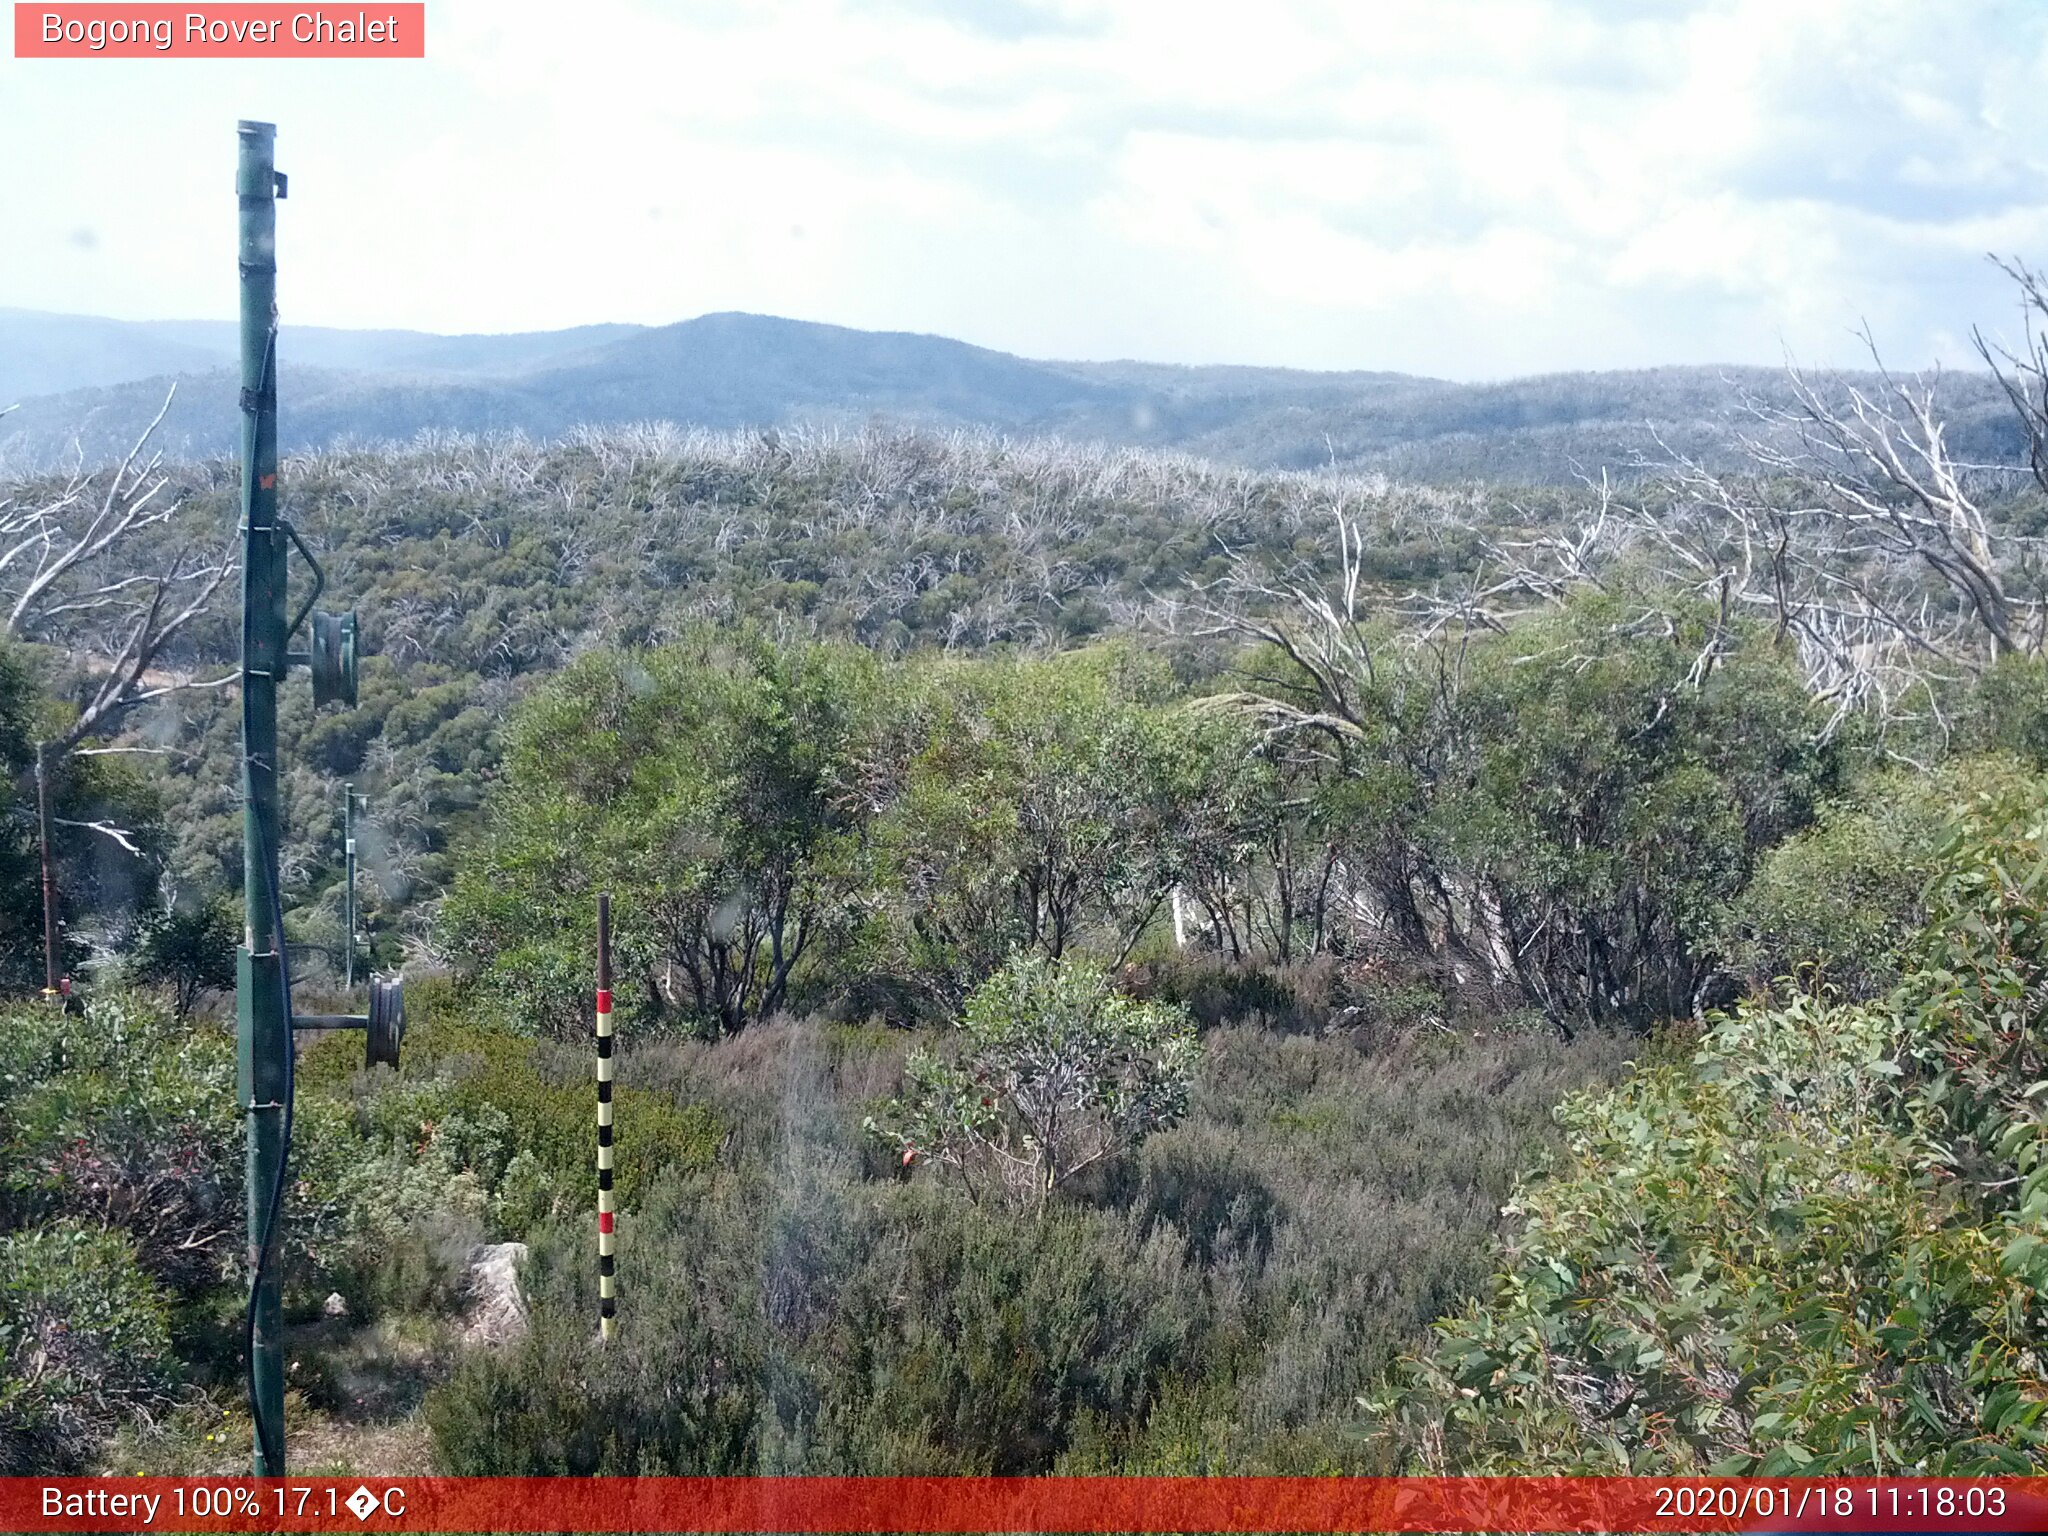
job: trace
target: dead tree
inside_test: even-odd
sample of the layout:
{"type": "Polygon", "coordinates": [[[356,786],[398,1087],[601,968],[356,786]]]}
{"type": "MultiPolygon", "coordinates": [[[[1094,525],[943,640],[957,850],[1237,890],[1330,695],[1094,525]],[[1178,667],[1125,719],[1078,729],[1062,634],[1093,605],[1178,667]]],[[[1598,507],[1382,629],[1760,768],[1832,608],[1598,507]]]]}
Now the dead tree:
{"type": "MultiPolygon", "coordinates": [[[[1566,528],[1528,514],[1520,531],[1477,536],[1484,558],[1473,571],[1427,592],[1377,589],[1365,579],[1368,524],[1340,495],[1334,509],[1335,568],[1271,573],[1242,558],[1193,605],[1208,627],[1257,644],[1246,688],[1208,703],[1245,712],[1262,727],[1266,748],[1317,756],[1340,774],[1385,759],[1429,785],[1445,766],[1426,754],[1459,752],[1459,689],[1469,640],[1592,590],[1605,593],[1614,638],[1686,639],[1692,658],[1657,704],[1657,715],[1709,681],[1746,636],[1765,635],[1796,657],[1810,690],[1829,706],[1823,737],[1857,714],[1873,722],[1886,751],[1906,757],[1905,725],[1945,739],[1949,698],[2008,657],[2039,657],[2048,646],[2048,540],[2023,532],[2005,510],[2017,483],[2048,489],[2048,280],[2013,262],[2027,323],[2024,347],[2005,352],[1978,338],[2026,437],[2025,464],[1969,463],[1952,448],[1940,376],[1897,376],[1872,347],[1875,372],[1861,379],[1791,373],[1783,396],[1748,398],[1747,468],[1731,473],[1666,449],[1624,493],[1605,475],[1587,478],[1588,503],[1566,528]],[[1410,710],[1435,722],[1420,750],[1380,726],[1410,710]]],[[[1519,935],[1550,927],[1558,914],[1508,915],[1480,883],[1403,856],[1397,840],[1373,871],[1349,868],[1350,895],[1407,942],[1499,976],[1521,973],[1519,935]]]]}
{"type": "MultiPolygon", "coordinates": [[[[169,643],[208,607],[237,564],[232,546],[202,551],[175,541],[149,571],[136,569],[147,530],[170,528],[182,507],[151,443],[175,396],[175,384],[154,417],[106,480],[79,468],[60,487],[0,498],[0,639],[66,644],[95,651],[88,662],[93,678],[75,719],[36,748],[34,770],[42,860],[47,988],[55,992],[58,983],[57,896],[51,850],[53,775],[65,757],[95,752],[84,743],[109,734],[135,706],[180,690],[225,685],[234,673],[207,680],[164,675],[155,670],[169,643]]],[[[104,823],[75,823],[130,850],[135,846],[123,830],[104,823]]]]}
{"type": "Polygon", "coordinates": [[[2048,492],[2048,287],[2044,287],[2044,276],[2019,261],[1993,259],[2020,290],[2023,346],[2019,354],[1988,341],[1980,330],[1972,331],[1976,348],[2007,396],[2026,438],[2028,468],[2039,487],[2048,492]]]}

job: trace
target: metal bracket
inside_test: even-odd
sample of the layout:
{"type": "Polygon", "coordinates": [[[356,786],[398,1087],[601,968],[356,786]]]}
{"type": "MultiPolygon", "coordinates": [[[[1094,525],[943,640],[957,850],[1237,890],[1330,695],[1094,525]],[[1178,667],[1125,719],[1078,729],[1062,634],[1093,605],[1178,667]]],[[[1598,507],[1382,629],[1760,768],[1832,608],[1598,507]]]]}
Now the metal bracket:
{"type": "Polygon", "coordinates": [[[384,1063],[396,1069],[406,1025],[402,979],[371,980],[368,1014],[293,1014],[292,1025],[297,1030],[337,1030],[360,1029],[366,1031],[365,1066],[384,1063]]]}
{"type": "Polygon", "coordinates": [[[280,518],[277,524],[312,569],[314,580],[314,586],[285,630],[285,638],[287,642],[303,623],[324,589],[325,583],[324,570],[289,520],[280,518]]]}

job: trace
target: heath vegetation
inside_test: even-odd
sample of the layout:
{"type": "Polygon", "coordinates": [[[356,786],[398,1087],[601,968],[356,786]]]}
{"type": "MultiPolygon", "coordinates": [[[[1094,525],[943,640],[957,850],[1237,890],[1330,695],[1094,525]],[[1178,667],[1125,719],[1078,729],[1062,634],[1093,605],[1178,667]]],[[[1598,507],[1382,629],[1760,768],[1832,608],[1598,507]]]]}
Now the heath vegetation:
{"type": "MultiPolygon", "coordinates": [[[[362,707],[286,711],[286,923],[305,995],[334,986],[341,783],[366,791],[363,898],[374,963],[412,966],[414,1028],[395,1071],[332,1039],[302,1053],[288,1240],[294,1407],[343,1465],[477,1472],[1993,1471],[2039,1461],[2048,1187],[2042,1127],[2048,593],[2041,585],[2044,350],[1998,365],[2023,453],[1990,467],[1953,458],[1939,393],[1906,380],[1793,381],[1763,402],[1748,455],[1578,486],[1423,488],[1360,475],[1229,470],[1188,458],[905,430],[717,436],[653,428],[326,451],[287,464],[291,514],[364,618],[362,707]],[[590,996],[597,892],[616,912],[621,1332],[592,1355],[590,996]],[[523,1336],[463,1343],[467,1267],[481,1244],[525,1243],[523,1336]]],[[[0,488],[63,548],[134,507],[116,539],[41,581],[0,563],[22,623],[0,649],[4,978],[23,995],[41,980],[40,761],[64,963],[90,980],[82,1014],[22,996],[0,1031],[0,1470],[238,1464],[242,1163],[227,1002],[240,866],[233,701],[214,688],[235,636],[194,530],[230,526],[228,467],[150,462],[0,488]]]]}

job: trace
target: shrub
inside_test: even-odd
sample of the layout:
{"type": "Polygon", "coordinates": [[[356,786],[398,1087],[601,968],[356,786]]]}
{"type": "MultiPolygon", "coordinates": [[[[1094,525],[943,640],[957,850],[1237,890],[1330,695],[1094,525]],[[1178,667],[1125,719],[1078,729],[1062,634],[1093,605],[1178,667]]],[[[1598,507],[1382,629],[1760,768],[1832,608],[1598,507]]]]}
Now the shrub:
{"type": "Polygon", "coordinates": [[[155,1004],[119,995],[93,999],[82,1016],[36,1006],[18,1007],[0,1017],[0,1227],[71,1216],[126,1232],[144,1269],[173,1284],[193,1286],[219,1279],[237,1263],[242,1215],[242,1135],[235,1104],[233,1045],[218,1027],[181,1025],[155,1004]]]}
{"type": "Polygon", "coordinates": [[[534,1328],[511,1350],[470,1355],[428,1405],[440,1463],[452,1473],[1026,1473],[1050,1471],[1081,1414],[1126,1427],[1141,1421],[1167,1372],[1199,1354],[1205,1311],[1198,1282],[1171,1241],[1145,1239],[1121,1216],[1067,1207],[1028,1227],[974,1208],[944,1189],[858,1185],[813,1168],[778,1186],[757,1178],[673,1186],[638,1219],[621,1225],[619,1331],[609,1347],[595,1350],[588,1246],[582,1228],[551,1228],[529,1266],[534,1328]]]}
{"type": "Polygon", "coordinates": [[[176,1017],[186,1018],[206,993],[232,992],[237,982],[237,947],[241,934],[241,920],[235,904],[225,899],[174,903],[147,916],[141,924],[132,960],[136,980],[168,989],[176,1017]]]}
{"type": "Polygon", "coordinates": [[[1175,820],[1192,786],[1182,783],[1187,743],[1156,706],[1170,690],[1164,670],[1129,645],[1109,645],[1044,659],[943,660],[913,670],[897,707],[858,767],[877,808],[867,832],[873,851],[876,921],[870,925],[869,969],[907,987],[943,1017],[1018,950],[1054,959],[1089,949],[1119,959],[1136,945],[1172,886],[1185,835],[1175,820]]]}
{"type": "Polygon", "coordinates": [[[1476,879],[1503,916],[1499,938],[1523,987],[1553,1018],[1616,1018],[1642,1029],[1689,1013],[1710,961],[1713,927],[1766,850],[1803,825],[1839,777],[1842,752],[1827,743],[1821,713],[1791,664],[1754,629],[1738,628],[1707,675],[1692,682],[1693,661],[1713,622],[1704,609],[1679,614],[1671,643],[1652,641],[1634,626],[1633,604],[1618,591],[1586,594],[1513,628],[1473,659],[1473,678],[1460,698],[1457,730],[1470,732],[1471,782],[1452,774],[1437,794],[1434,834],[1458,885],[1476,879]]]}
{"type": "Polygon", "coordinates": [[[844,943],[855,912],[849,802],[841,789],[853,776],[849,758],[878,683],[873,657],[849,646],[780,646],[757,634],[698,627],[678,644],[654,652],[588,654],[535,692],[509,724],[506,775],[491,799],[486,824],[445,910],[450,941],[529,1028],[571,1039],[581,1030],[597,890],[619,894],[615,951],[621,1012],[643,1023],[683,1023],[715,1037],[783,1009],[801,965],[820,962],[844,943]]]}
{"type": "MultiPolygon", "coordinates": [[[[661,1179],[619,1222],[619,1335],[595,1350],[595,1277],[586,1222],[539,1223],[527,1272],[535,1342],[466,1358],[427,1412],[445,1468],[462,1472],[630,1471],[879,1474],[1150,1470],[1311,1472],[1378,1470],[1378,1449],[1358,1431],[1356,1396],[1488,1273],[1485,1243],[1519,1168],[1564,1089],[1610,1072],[1626,1045],[1622,1036],[1427,1032],[1366,1052],[1353,1034],[1289,1035],[1241,1025],[1216,1029],[1195,1065],[1184,1119],[1070,1181],[1037,1220],[1019,1221],[1007,1202],[971,1203],[953,1182],[904,1177],[897,1155],[865,1163],[859,1107],[901,1076],[903,1032],[775,1022],[717,1042],[667,1042],[647,1050],[637,1071],[663,1093],[710,1100],[736,1135],[714,1171],[661,1179]]],[[[516,1186],[516,1157],[498,1189],[516,1186]]]]}
{"type": "Polygon", "coordinates": [[[1173,950],[1155,959],[1128,968],[1122,980],[1138,996],[1183,1007],[1201,1031],[1232,1023],[1260,1023],[1277,1030],[1311,1032],[1328,1024],[1336,1002],[1332,959],[1324,955],[1313,961],[1284,966],[1247,964],[1204,949],[1173,950]]]}
{"type": "Polygon", "coordinates": [[[2008,754],[2036,772],[2048,771],[2048,659],[2007,654],[1982,676],[1960,707],[1956,724],[1956,746],[1967,751],[2008,754]]]}
{"type": "Polygon", "coordinates": [[[1014,1475],[1052,1471],[1081,1415],[1132,1429],[1141,1423],[1168,1378],[1198,1367],[1209,1331],[1210,1310],[1200,1281],[1171,1234],[1152,1235],[1119,1214],[1064,1207],[1027,1226],[966,1207],[931,1189],[890,1203],[883,1245],[841,1300],[830,1338],[835,1351],[865,1367],[852,1379],[832,1382],[833,1417],[852,1431],[851,1444],[921,1470],[1014,1475]]]}
{"type": "MultiPolygon", "coordinates": [[[[595,1094],[592,1077],[564,1083],[543,1075],[536,1041],[474,1029],[443,1039],[441,1063],[450,1080],[438,1101],[442,1112],[475,1120],[495,1116],[504,1123],[504,1155],[488,1171],[493,1184],[513,1159],[524,1158],[520,1173],[532,1192],[544,1181],[579,1206],[594,1198],[595,1094]]],[[[617,1194],[620,1205],[636,1205],[661,1177],[708,1168],[715,1157],[722,1131],[714,1115],[702,1105],[679,1105],[665,1095],[621,1083],[613,1088],[617,1194]]],[[[528,1204],[540,1198],[529,1191],[528,1204]]]]}
{"type": "MultiPolygon", "coordinates": [[[[456,1306],[474,1247],[487,1239],[522,1238],[571,1210],[587,1210],[595,1199],[595,1098],[591,1051],[507,1031],[478,1020],[476,995],[443,978],[430,978],[409,991],[411,1022],[399,1071],[361,1067],[359,1039],[322,1040],[301,1061],[294,1159],[294,1199],[288,1203],[292,1249],[313,1260],[307,1283],[339,1285],[351,1299],[373,1309],[415,1311],[456,1306]]],[[[680,1104],[668,1087],[619,1087],[614,1092],[618,1199],[625,1210],[637,1205],[662,1177],[709,1168],[724,1134],[718,1116],[701,1104],[680,1104]]]]}
{"type": "MultiPolygon", "coordinates": [[[[303,1220],[323,1219],[326,1246],[314,1257],[372,1304],[403,1310],[456,1302],[469,1252],[486,1237],[523,1237],[546,1221],[594,1201],[595,1098],[589,1053],[480,1024],[470,1012],[471,1002],[443,983],[422,986],[399,1073],[355,1068],[350,1041],[310,1052],[299,1107],[301,1198],[294,1206],[303,1220]]],[[[614,1090],[617,1195],[622,1208],[634,1207],[662,1177],[707,1168],[716,1156],[722,1133],[717,1117],[702,1104],[679,1105],[669,1092],[621,1085],[614,1090]]]]}
{"type": "Polygon", "coordinates": [[[1817,825],[1794,835],[1764,856],[1752,881],[1728,911],[1718,941],[1729,966],[1760,992],[1782,977],[1848,1000],[1880,996],[1899,980],[1901,961],[1927,919],[1926,887],[1936,871],[1942,835],[1958,804],[1977,792],[2016,787],[2025,777],[2010,759],[1992,758],[1949,763],[1931,775],[1898,771],[1879,776],[1855,798],[1824,806],[1817,825]]]}
{"type": "Polygon", "coordinates": [[[1780,1009],[1747,1009],[1710,1032],[1693,1064],[1649,1067],[1614,1094],[1573,1100],[1562,1113],[1571,1141],[1557,1169],[1522,1193],[1492,1302],[1448,1321],[1398,1406],[1424,1464],[1463,1471],[1945,1475],[2026,1472],[2047,1444],[2038,1389],[2048,1263],[2048,1170],[2038,1102],[2047,1068],[2039,1028],[2048,991],[2048,835],[2035,793],[1985,798],[1942,852],[1929,920],[1900,987],[1883,1006],[1830,1006],[1799,996],[1780,1009]]]}
{"type": "Polygon", "coordinates": [[[1198,1048],[1184,1009],[1133,1001],[1111,991],[1101,969],[1079,961],[1057,962],[1022,954],[976,989],[968,1001],[955,1052],[914,1051],[906,1064],[907,1090],[873,1123],[875,1136],[899,1148],[906,1167],[921,1156],[954,1171],[975,1200],[994,1190],[1037,1210],[1055,1189],[1085,1168],[1135,1146],[1153,1131],[1175,1124],[1184,1114],[1198,1048]]]}
{"type": "Polygon", "coordinates": [[[123,1422],[133,1422],[168,1401],[173,1374],[167,1306],[123,1236],[69,1220],[0,1237],[0,1428],[0,1475],[83,1471],[94,1447],[123,1422]]]}

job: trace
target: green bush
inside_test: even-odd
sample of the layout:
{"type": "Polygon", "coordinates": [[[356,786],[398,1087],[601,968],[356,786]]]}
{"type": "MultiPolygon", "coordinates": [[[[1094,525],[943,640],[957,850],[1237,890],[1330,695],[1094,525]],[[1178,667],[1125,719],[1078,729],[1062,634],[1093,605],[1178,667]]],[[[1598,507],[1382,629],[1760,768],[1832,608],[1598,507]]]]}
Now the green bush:
{"type": "Polygon", "coordinates": [[[1199,1356],[1206,1305],[1175,1241],[1144,1239],[1119,1216],[1065,1207],[1035,1227],[993,1217],[944,1192],[801,1175],[780,1190],[758,1179],[675,1189],[638,1218],[621,1222],[619,1334],[598,1350],[586,1231],[560,1228],[543,1237],[529,1271],[535,1316],[529,1338],[504,1352],[472,1354],[428,1405],[441,1465],[458,1474],[864,1472],[1021,1473],[1050,1471],[1079,1414],[1127,1426],[1141,1420],[1168,1370],[1199,1356]]]}
{"type": "Polygon", "coordinates": [[[948,658],[908,670],[890,718],[880,722],[858,771],[861,782],[876,786],[868,835],[872,850],[868,968],[912,988],[942,1017],[955,1012],[972,990],[1021,950],[1052,959],[1087,951],[1120,962],[1160,911],[1187,847],[1180,814],[1195,786],[1187,780],[1189,740],[1161,707],[1174,691],[1166,671],[1129,644],[1106,646],[1037,660],[948,658]]]}
{"type": "Polygon", "coordinates": [[[1173,950],[1129,968],[1120,981],[1139,997],[1182,1006],[1201,1031],[1231,1023],[1258,1023],[1277,1030],[1312,1032],[1329,1024],[1340,992],[1333,984],[1334,967],[1329,956],[1290,966],[1247,964],[1206,949],[1173,950]]]}
{"type": "Polygon", "coordinates": [[[242,1132],[235,1105],[233,1043],[216,1025],[179,1023],[155,1003],[118,995],[93,999],[81,1016],[30,1004],[0,1013],[0,1229],[69,1216],[126,1232],[145,1270],[175,1285],[198,1286],[221,1279],[239,1264],[242,1211],[242,1132]]]}
{"type": "Polygon", "coordinates": [[[168,1403],[175,1376],[166,1300],[138,1264],[134,1250],[124,1236],[66,1219],[40,1228],[0,1235],[0,1419],[0,1474],[15,1476],[85,1471],[94,1448],[119,1425],[135,1422],[168,1403]]]}
{"type": "Polygon", "coordinates": [[[1729,965],[1758,993],[1782,978],[1848,1000],[1879,996],[1898,981],[1902,961],[1927,919],[1926,887],[1936,871],[1943,834],[1959,803],[1980,792],[2014,788],[2026,781],[2022,769],[2009,758],[1988,758],[1947,763],[1932,774],[1894,770],[1874,778],[1855,797],[1825,805],[1815,826],[1793,835],[1764,856],[1753,879],[1729,910],[1717,941],[1729,965]]]}
{"type": "Polygon", "coordinates": [[[528,1270],[535,1342],[466,1359],[427,1410],[444,1467],[467,1472],[638,1470],[878,1474],[1150,1470],[1312,1472],[1379,1470],[1378,1449],[1359,1432],[1356,1397],[1487,1274],[1485,1243],[1515,1176],[1564,1090],[1615,1070],[1623,1036],[1430,1032],[1367,1051],[1349,1034],[1314,1037],[1229,1025],[1209,1034],[1182,1122],[1078,1177],[1038,1221],[1021,1221],[1000,1201],[977,1207],[949,1183],[900,1178],[899,1158],[863,1162],[859,1108],[901,1073],[901,1032],[775,1023],[724,1040],[658,1045],[640,1063],[659,1091],[708,1097],[738,1133],[715,1172],[665,1180],[619,1221],[619,1335],[605,1351],[595,1348],[595,1275],[585,1222],[540,1226],[528,1270]]]}
{"type": "Polygon", "coordinates": [[[705,624],[659,652],[588,654],[536,691],[510,722],[506,773],[444,913],[451,943],[526,1030],[572,1040],[585,1028],[597,891],[618,896],[615,954],[619,1010],[629,1025],[683,1025],[715,1037],[785,1008],[804,964],[821,965],[842,947],[858,918],[850,824],[857,812],[842,788],[856,776],[850,760],[879,680],[874,657],[851,646],[778,645],[751,631],[721,631],[705,624]]]}
{"type": "MultiPolygon", "coordinates": [[[[361,1067],[359,1037],[321,1041],[301,1063],[291,1214],[298,1247],[314,1262],[308,1281],[335,1285],[370,1310],[447,1310],[459,1304],[469,1258],[481,1241],[525,1237],[552,1219],[595,1204],[595,1052],[504,1030],[478,1020],[478,997],[443,978],[428,978],[409,990],[411,1020],[399,1070],[361,1067]]],[[[724,1135],[718,1116],[702,1104],[682,1104],[665,1088],[622,1086],[615,1088],[616,1188],[621,1208],[631,1209],[664,1176],[708,1168],[724,1135]]]]}
{"type": "MultiPolygon", "coordinates": [[[[311,1140],[300,1162],[310,1170],[323,1155],[316,1187],[335,1192],[348,1250],[377,1270],[381,1253],[443,1253],[408,1277],[391,1273],[371,1282],[394,1305],[421,1305],[444,1293],[458,1276],[464,1237],[522,1237],[536,1223],[594,1203],[596,1138],[594,1052],[504,1031],[476,1019],[475,1000],[438,979],[420,985],[398,1073],[358,1067],[360,1045],[348,1039],[316,1047],[301,1074],[300,1122],[311,1140]],[[401,1244],[395,1234],[417,1223],[429,1226],[401,1244]]],[[[680,1104],[667,1091],[621,1084],[614,1089],[616,1188],[622,1206],[636,1205],[662,1176],[710,1167],[724,1133],[719,1119],[703,1104],[680,1104]]]]}
{"type": "MultiPolygon", "coordinates": [[[[158,781],[124,758],[56,752],[46,764],[51,816],[50,845],[60,909],[60,971],[76,973],[93,958],[86,934],[102,921],[119,931],[150,903],[169,841],[158,781]],[[134,851],[118,849],[94,824],[125,828],[134,851]]],[[[65,695],[82,680],[61,651],[9,641],[0,642],[0,997],[32,995],[45,984],[41,854],[34,783],[37,739],[55,736],[57,724],[77,718],[65,695]]]]}
{"type": "Polygon", "coordinates": [[[1138,1225],[1116,1214],[1060,1207],[1032,1228],[989,1218],[935,1192],[894,1203],[885,1232],[895,1238],[896,1252],[884,1246],[838,1302],[834,1345],[861,1368],[849,1381],[833,1382],[835,1417],[853,1431],[853,1444],[885,1449],[895,1463],[931,1470],[1011,1475],[1052,1471],[1080,1414],[1130,1428],[1142,1422],[1166,1380],[1201,1361],[1212,1308],[1177,1239],[1161,1232],[1147,1239],[1138,1225]]]}
{"type": "Polygon", "coordinates": [[[240,903],[220,898],[211,901],[187,900],[150,913],[141,922],[131,961],[135,980],[168,989],[176,1016],[183,1020],[207,993],[232,993],[237,983],[237,946],[241,937],[240,903]]]}
{"type": "Polygon", "coordinates": [[[2036,772],[2048,771],[2048,659],[2007,654],[1982,676],[1957,710],[1955,746],[1962,751],[2010,755],[2036,772]]]}
{"type": "Polygon", "coordinates": [[[906,1091],[869,1124],[875,1137],[900,1152],[904,1167],[921,1158],[951,1170],[976,1202],[993,1192],[1035,1211],[1063,1184],[1102,1159],[1122,1154],[1183,1116],[1199,1048],[1184,1010],[1171,1005],[1133,1001],[1113,991],[1101,969],[1077,960],[1058,962],[1023,953],[980,985],[968,999],[957,1042],[947,1051],[914,1050],[906,1063],[906,1091]]]}
{"type": "MultiPolygon", "coordinates": [[[[576,1079],[563,1083],[543,1073],[538,1042],[479,1029],[440,1036],[432,1043],[449,1080],[438,1101],[440,1113],[477,1119],[493,1115],[505,1122],[504,1160],[489,1171],[491,1183],[517,1158],[525,1180],[548,1182],[572,1206],[594,1202],[596,1127],[593,1052],[576,1079]]],[[[636,1205],[661,1177],[707,1169],[715,1159],[723,1128],[704,1105],[679,1105],[665,1095],[622,1083],[614,1087],[616,1190],[621,1206],[636,1205]]]]}
{"type": "Polygon", "coordinates": [[[1398,1407],[1423,1465],[1455,1471],[1935,1475],[2027,1472],[2044,1450],[2039,1343],[2048,1324],[2048,1165],[2039,1103],[2048,1069],[2039,1025],[2048,1002],[2048,848],[2038,792],[1984,798],[1942,852],[1929,917],[1898,990],[1882,1006],[1828,1006],[1802,996],[1777,1009],[1747,1009],[1712,1030],[1692,1064],[1649,1067],[1612,1095],[1574,1099],[1561,1114],[1571,1141],[1555,1171],[1525,1189],[1492,1301],[1447,1322],[1398,1407]]]}

